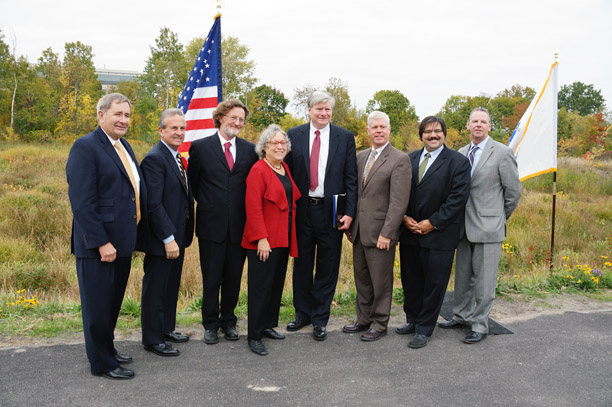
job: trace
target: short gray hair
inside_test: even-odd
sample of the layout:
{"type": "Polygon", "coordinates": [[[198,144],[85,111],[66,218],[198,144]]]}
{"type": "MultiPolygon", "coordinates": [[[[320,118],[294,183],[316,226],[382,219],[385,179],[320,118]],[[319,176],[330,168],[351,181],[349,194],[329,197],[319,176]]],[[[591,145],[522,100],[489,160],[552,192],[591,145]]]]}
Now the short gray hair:
{"type": "Polygon", "coordinates": [[[283,134],[286,142],[287,140],[286,151],[288,154],[291,150],[291,144],[288,135],[283,131],[281,127],[275,124],[271,124],[262,132],[255,147],[256,152],[260,158],[265,158],[265,149],[269,144],[272,137],[279,133],[283,134]]]}
{"type": "Polygon", "coordinates": [[[331,108],[333,109],[335,105],[335,98],[328,92],[324,91],[316,90],[309,96],[307,100],[307,105],[309,109],[316,105],[320,103],[324,103],[330,101],[331,103],[331,108]]]}
{"type": "Polygon", "coordinates": [[[169,117],[174,116],[179,116],[183,117],[183,120],[185,118],[182,109],[176,108],[170,108],[166,109],[161,113],[158,125],[159,128],[164,129],[166,128],[165,120],[169,117]]]}
{"type": "Polygon", "coordinates": [[[478,112],[482,112],[486,113],[488,117],[489,123],[491,123],[491,119],[489,111],[485,108],[480,106],[473,109],[470,114],[468,121],[470,121],[473,114],[473,113],[478,112]]]}
{"type": "Polygon", "coordinates": [[[368,116],[367,120],[367,124],[369,128],[371,120],[378,119],[382,119],[386,120],[388,126],[390,126],[390,121],[389,117],[386,113],[379,111],[372,111],[368,116]]]}
{"type": "Polygon", "coordinates": [[[119,93],[111,93],[105,95],[101,98],[99,100],[97,104],[96,110],[105,113],[110,108],[113,103],[122,103],[127,102],[131,107],[131,103],[129,99],[125,96],[119,93]]]}

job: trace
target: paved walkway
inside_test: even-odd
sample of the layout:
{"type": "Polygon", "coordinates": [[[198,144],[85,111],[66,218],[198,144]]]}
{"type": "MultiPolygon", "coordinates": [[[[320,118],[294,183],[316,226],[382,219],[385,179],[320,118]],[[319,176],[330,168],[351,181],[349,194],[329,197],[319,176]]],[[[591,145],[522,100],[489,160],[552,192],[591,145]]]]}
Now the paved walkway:
{"type": "Polygon", "coordinates": [[[358,337],[333,330],[325,342],[314,342],[309,328],[291,334],[283,341],[264,340],[270,354],[264,358],[249,352],[244,335],[236,342],[221,341],[216,345],[205,345],[200,338],[176,346],[183,352],[179,358],[162,358],[144,351],[139,343],[130,341],[117,343],[120,352],[132,355],[135,361],[130,366],[138,375],[131,381],[114,381],[90,375],[83,344],[20,348],[0,350],[0,406],[7,406],[293,406],[555,406],[612,407],[612,312],[582,314],[569,312],[559,315],[551,315],[506,324],[516,334],[490,337],[477,346],[460,343],[461,331],[437,329],[427,347],[417,350],[407,349],[408,338],[391,332],[377,343],[363,343],[358,337]]]}

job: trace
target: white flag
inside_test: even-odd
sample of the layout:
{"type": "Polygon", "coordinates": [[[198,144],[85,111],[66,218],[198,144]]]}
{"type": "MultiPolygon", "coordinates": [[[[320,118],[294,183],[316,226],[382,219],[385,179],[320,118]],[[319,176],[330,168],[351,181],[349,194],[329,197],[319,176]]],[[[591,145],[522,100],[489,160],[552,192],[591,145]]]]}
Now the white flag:
{"type": "Polygon", "coordinates": [[[558,109],[557,88],[558,64],[556,61],[552,66],[548,77],[542,89],[535,97],[517,125],[508,144],[513,151],[518,164],[519,177],[521,181],[546,173],[557,171],[557,115],[558,109]]]}

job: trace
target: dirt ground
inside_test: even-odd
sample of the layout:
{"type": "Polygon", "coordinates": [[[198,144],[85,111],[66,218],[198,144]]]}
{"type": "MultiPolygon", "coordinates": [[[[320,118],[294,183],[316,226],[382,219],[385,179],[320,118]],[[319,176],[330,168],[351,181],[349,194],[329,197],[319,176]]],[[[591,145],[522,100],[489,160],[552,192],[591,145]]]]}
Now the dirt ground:
{"type": "MultiPolygon", "coordinates": [[[[491,316],[495,320],[502,324],[531,319],[542,315],[559,314],[566,312],[577,312],[584,313],[612,311],[612,302],[603,302],[583,296],[574,294],[563,294],[561,295],[549,295],[544,298],[526,298],[520,295],[501,297],[497,298],[491,316]]],[[[51,338],[30,337],[22,336],[0,336],[0,349],[24,347],[51,346],[61,344],[78,344],[84,341],[82,333],[72,333],[51,338]]],[[[179,327],[177,330],[190,335],[196,340],[201,340],[204,332],[201,325],[194,325],[187,327],[179,327]]],[[[140,330],[132,330],[116,333],[116,341],[140,341],[140,330]]],[[[392,315],[389,327],[400,326],[405,320],[400,306],[394,305],[392,311],[392,315]]],[[[345,323],[350,322],[347,318],[337,317],[332,317],[328,325],[328,330],[340,330],[345,323]]],[[[238,328],[244,334],[246,330],[246,321],[239,321],[238,328]]],[[[284,325],[278,330],[285,332],[284,325]]]]}

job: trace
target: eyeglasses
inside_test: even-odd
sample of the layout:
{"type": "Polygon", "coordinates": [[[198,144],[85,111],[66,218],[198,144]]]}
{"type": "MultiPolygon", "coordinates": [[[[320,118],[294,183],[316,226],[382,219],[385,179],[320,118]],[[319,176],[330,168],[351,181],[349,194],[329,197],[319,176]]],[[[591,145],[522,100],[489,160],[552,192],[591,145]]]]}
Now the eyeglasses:
{"type": "Polygon", "coordinates": [[[424,130],[423,133],[426,134],[430,134],[435,133],[437,135],[444,133],[442,129],[436,129],[434,130],[424,130]]]}
{"type": "Polygon", "coordinates": [[[285,140],[281,141],[270,141],[269,144],[274,147],[280,145],[284,147],[287,145],[287,141],[283,141],[285,140]]]}
{"type": "Polygon", "coordinates": [[[245,123],[245,119],[241,117],[235,116],[224,116],[227,118],[231,120],[232,121],[238,121],[240,123],[245,123]]]}

